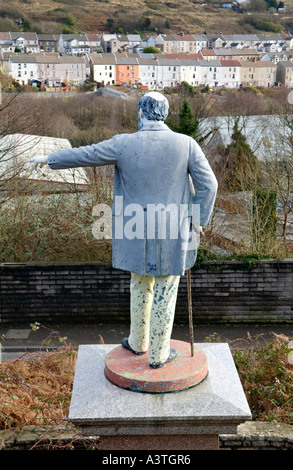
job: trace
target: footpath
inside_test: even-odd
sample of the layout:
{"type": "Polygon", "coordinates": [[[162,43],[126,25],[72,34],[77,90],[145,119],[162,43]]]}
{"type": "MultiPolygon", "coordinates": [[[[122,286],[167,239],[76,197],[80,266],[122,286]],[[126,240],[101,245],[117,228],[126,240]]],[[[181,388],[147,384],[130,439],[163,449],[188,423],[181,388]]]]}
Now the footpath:
{"type": "MultiPolygon", "coordinates": [[[[20,324],[16,325],[2,324],[0,327],[1,359],[4,360],[19,357],[27,352],[56,349],[64,345],[64,342],[73,347],[77,347],[82,344],[121,344],[122,338],[129,335],[129,325],[121,324],[82,324],[40,325],[36,330],[27,324],[20,324]]],[[[287,336],[291,341],[293,338],[293,324],[235,324],[204,324],[194,325],[194,343],[201,343],[207,341],[213,341],[228,342],[231,349],[236,349],[249,347],[261,344],[273,338],[274,334],[287,336]]],[[[175,324],[173,330],[172,339],[190,342],[188,324],[180,325],[175,324]]]]}

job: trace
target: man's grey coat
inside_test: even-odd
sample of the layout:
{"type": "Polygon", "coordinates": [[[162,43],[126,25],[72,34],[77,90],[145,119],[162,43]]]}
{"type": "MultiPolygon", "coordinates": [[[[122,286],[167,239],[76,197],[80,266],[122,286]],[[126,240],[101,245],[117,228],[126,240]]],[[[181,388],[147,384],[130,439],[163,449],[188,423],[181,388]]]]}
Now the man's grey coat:
{"type": "MultiPolygon", "coordinates": [[[[209,164],[198,144],[191,137],[173,132],[161,121],[148,121],[139,132],[131,134],[121,134],[100,143],[72,149],[63,150],[49,154],[48,163],[52,169],[106,165],[115,165],[113,219],[113,254],[112,261],[113,267],[142,275],[153,276],[181,275],[196,262],[196,245],[187,247],[185,242],[190,228],[191,204],[200,205],[200,218],[197,223],[203,226],[210,222],[217,191],[217,181],[209,164]],[[164,208],[178,208],[178,212],[173,210],[171,217],[176,217],[180,227],[178,238],[171,233],[169,223],[167,223],[166,236],[160,230],[160,221],[153,228],[147,215],[149,208],[164,208]],[[129,213],[139,207],[143,212],[143,229],[132,225],[138,236],[132,239],[118,231],[121,222],[134,221],[129,213]],[[186,213],[179,209],[190,208],[186,213]],[[123,207],[116,203],[123,201],[123,207]],[[140,206],[128,206],[133,203],[140,206]]],[[[168,210],[163,213],[168,215],[168,210]]]]}

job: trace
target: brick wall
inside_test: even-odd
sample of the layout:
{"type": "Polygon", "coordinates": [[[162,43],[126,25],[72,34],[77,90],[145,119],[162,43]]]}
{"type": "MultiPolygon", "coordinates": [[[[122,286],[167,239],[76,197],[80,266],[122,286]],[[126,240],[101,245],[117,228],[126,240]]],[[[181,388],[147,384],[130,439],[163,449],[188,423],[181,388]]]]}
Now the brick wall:
{"type": "MultiPolygon", "coordinates": [[[[0,264],[0,323],[25,323],[37,320],[42,323],[93,322],[104,322],[129,321],[129,273],[114,269],[110,266],[96,264],[70,263],[27,263],[23,264],[0,264]]],[[[199,323],[208,321],[219,322],[293,322],[293,259],[280,261],[261,261],[249,269],[247,265],[236,262],[209,262],[204,264],[200,270],[192,269],[192,285],[194,321],[199,323]]],[[[187,321],[187,303],[186,276],[180,280],[176,313],[176,323],[187,321]]]]}

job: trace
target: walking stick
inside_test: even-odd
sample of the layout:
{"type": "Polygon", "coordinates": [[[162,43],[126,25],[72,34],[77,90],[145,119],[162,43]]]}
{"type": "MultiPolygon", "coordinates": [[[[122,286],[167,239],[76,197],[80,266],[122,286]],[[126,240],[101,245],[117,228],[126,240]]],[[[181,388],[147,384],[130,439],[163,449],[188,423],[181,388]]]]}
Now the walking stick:
{"type": "Polygon", "coordinates": [[[191,356],[195,355],[194,354],[194,337],[193,324],[192,307],[192,303],[191,284],[191,272],[189,268],[187,271],[187,284],[188,298],[188,302],[189,322],[189,330],[190,340],[191,352],[191,356]]]}

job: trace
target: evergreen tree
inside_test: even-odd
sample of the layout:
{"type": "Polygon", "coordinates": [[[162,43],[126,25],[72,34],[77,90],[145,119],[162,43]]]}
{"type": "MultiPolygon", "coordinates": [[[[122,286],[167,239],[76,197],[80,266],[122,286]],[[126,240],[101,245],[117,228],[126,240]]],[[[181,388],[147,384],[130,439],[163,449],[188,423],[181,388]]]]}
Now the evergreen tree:
{"type": "Polygon", "coordinates": [[[231,138],[231,142],[224,150],[224,165],[222,160],[221,164],[226,172],[227,177],[226,182],[227,189],[231,191],[239,191],[252,190],[259,182],[255,180],[258,178],[257,159],[246,140],[246,138],[239,128],[239,119],[237,119],[234,124],[233,131],[231,138]]]}
{"type": "Polygon", "coordinates": [[[178,132],[184,134],[188,135],[194,138],[198,130],[198,122],[195,121],[194,115],[192,111],[190,103],[188,101],[184,100],[182,106],[179,116],[179,123],[178,132]]]}

